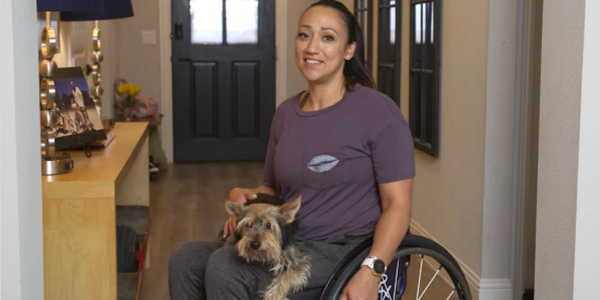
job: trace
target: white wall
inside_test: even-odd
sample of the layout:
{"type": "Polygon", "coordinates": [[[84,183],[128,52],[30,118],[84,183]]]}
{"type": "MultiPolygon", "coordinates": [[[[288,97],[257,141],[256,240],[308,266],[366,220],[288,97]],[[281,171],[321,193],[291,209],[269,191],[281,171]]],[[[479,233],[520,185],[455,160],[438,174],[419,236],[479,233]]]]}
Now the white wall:
{"type": "MultiPolygon", "coordinates": [[[[159,0],[132,0],[134,15],[133,17],[118,20],[119,24],[119,30],[117,35],[110,37],[118,40],[119,62],[119,71],[118,76],[124,78],[133,84],[140,86],[142,94],[160,103],[161,99],[161,84],[160,45],[159,0]],[[144,44],[142,41],[142,31],[151,31],[155,33],[156,41],[154,44],[144,44]]],[[[169,38],[168,34],[165,38],[169,38]]]]}
{"type": "Polygon", "coordinates": [[[597,33],[600,27],[597,17],[599,11],[597,1],[545,1],[543,8],[544,13],[541,64],[539,162],[537,211],[536,270],[535,291],[536,299],[597,299],[597,289],[599,261],[595,249],[600,246],[597,229],[600,225],[597,188],[598,182],[597,170],[600,165],[597,154],[599,149],[597,131],[600,126],[597,115],[599,111],[597,96],[598,77],[596,72],[600,66],[597,56],[599,45],[597,33]]]}
{"type": "Polygon", "coordinates": [[[600,240],[597,229],[600,225],[598,214],[600,210],[600,203],[597,188],[599,176],[600,160],[598,153],[600,149],[600,120],[598,116],[600,112],[600,105],[597,94],[598,78],[597,71],[600,67],[600,59],[598,55],[600,51],[600,37],[597,33],[600,29],[600,20],[596,17],[600,15],[600,2],[593,0],[586,0],[585,15],[583,57],[580,118],[579,125],[579,154],[577,180],[577,201],[576,210],[574,254],[574,273],[573,296],[574,300],[598,298],[597,282],[599,278],[598,271],[600,267],[600,258],[597,254],[600,247],[600,240]]]}
{"type": "Polygon", "coordinates": [[[43,299],[43,242],[41,190],[41,171],[39,107],[38,68],[37,52],[38,46],[36,10],[36,0],[0,0],[0,39],[2,43],[0,54],[2,61],[0,65],[0,95],[2,95],[2,108],[0,112],[0,163],[1,259],[1,299],[14,300],[33,300],[43,299]]]}

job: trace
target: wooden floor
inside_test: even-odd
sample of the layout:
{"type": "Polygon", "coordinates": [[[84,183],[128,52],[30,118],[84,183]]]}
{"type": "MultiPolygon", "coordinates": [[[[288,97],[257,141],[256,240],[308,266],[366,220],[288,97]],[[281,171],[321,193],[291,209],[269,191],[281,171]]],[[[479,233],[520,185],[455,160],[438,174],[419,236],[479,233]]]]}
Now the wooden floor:
{"type": "MultiPolygon", "coordinates": [[[[256,187],[262,183],[262,163],[204,163],[202,164],[180,164],[170,165],[168,170],[161,173],[157,181],[151,183],[152,228],[150,238],[150,253],[151,267],[145,271],[142,283],[141,300],[171,300],[168,293],[167,280],[167,265],[170,253],[178,245],[186,241],[200,239],[217,239],[217,234],[226,218],[226,214],[222,205],[222,201],[233,187],[256,187]]],[[[441,279],[436,279],[422,299],[446,299],[452,289],[445,284],[441,279]]],[[[418,271],[418,263],[413,263],[409,273],[410,284],[404,299],[416,299],[416,287],[418,271]]],[[[425,267],[420,291],[427,284],[433,273],[425,267]]],[[[416,256],[413,261],[419,261],[416,256]]],[[[454,295],[451,299],[457,299],[454,295]]]]}

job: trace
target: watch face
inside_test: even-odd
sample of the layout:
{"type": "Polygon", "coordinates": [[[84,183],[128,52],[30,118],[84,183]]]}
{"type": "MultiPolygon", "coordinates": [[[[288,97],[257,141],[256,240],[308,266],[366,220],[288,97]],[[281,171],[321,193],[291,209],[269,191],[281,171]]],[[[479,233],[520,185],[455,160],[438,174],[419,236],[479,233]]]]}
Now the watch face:
{"type": "Polygon", "coordinates": [[[384,262],[380,260],[376,260],[374,263],[373,267],[376,273],[381,274],[383,274],[385,271],[385,266],[384,262]]]}

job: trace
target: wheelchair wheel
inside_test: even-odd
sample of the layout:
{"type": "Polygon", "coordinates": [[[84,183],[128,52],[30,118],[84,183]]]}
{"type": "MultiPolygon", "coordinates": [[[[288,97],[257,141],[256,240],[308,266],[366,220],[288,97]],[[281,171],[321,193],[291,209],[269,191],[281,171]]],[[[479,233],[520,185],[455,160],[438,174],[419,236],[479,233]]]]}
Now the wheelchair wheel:
{"type": "Polygon", "coordinates": [[[401,297],[389,298],[390,299],[407,299],[425,300],[429,299],[433,300],[442,299],[446,300],[451,299],[472,300],[472,298],[467,280],[459,266],[445,255],[432,249],[413,247],[399,249],[395,257],[409,257],[410,263],[407,269],[407,273],[408,281],[402,290],[403,294],[397,295],[401,297]]]}
{"type": "MultiPolygon", "coordinates": [[[[405,246],[399,248],[393,258],[407,265],[398,268],[398,275],[396,283],[391,285],[379,284],[379,300],[406,300],[410,299],[421,300],[447,300],[451,299],[472,300],[470,290],[466,278],[454,259],[442,247],[427,247],[405,246]]],[[[354,259],[339,272],[335,282],[332,286],[327,287],[327,291],[322,296],[321,300],[337,300],[341,297],[344,288],[355,273],[359,270],[362,259],[354,259]]],[[[370,248],[363,250],[364,255],[369,252],[370,248]]]]}

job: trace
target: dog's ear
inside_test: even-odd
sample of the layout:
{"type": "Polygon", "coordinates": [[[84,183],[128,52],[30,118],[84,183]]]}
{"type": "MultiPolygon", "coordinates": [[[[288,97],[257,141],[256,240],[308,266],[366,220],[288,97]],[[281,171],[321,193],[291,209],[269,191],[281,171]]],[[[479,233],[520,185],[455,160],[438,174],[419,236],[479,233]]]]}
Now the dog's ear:
{"type": "Polygon", "coordinates": [[[228,200],[224,200],[224,204],[225,208],[228,213],[228,214],[232,215],[237,218],[241,215],[243,211],[243,207],[239,203],[232,201],[228,200]]]}
{"type": "Polygon", "coordinates": [[[295,219],[295,217],[301,206],[301,196],[299,196],[299,197],[292,201],[288,203],[283,204],[280,208],[281,216],[282,214],[283,218],[284,223],[292,223],[295,219]]]}

